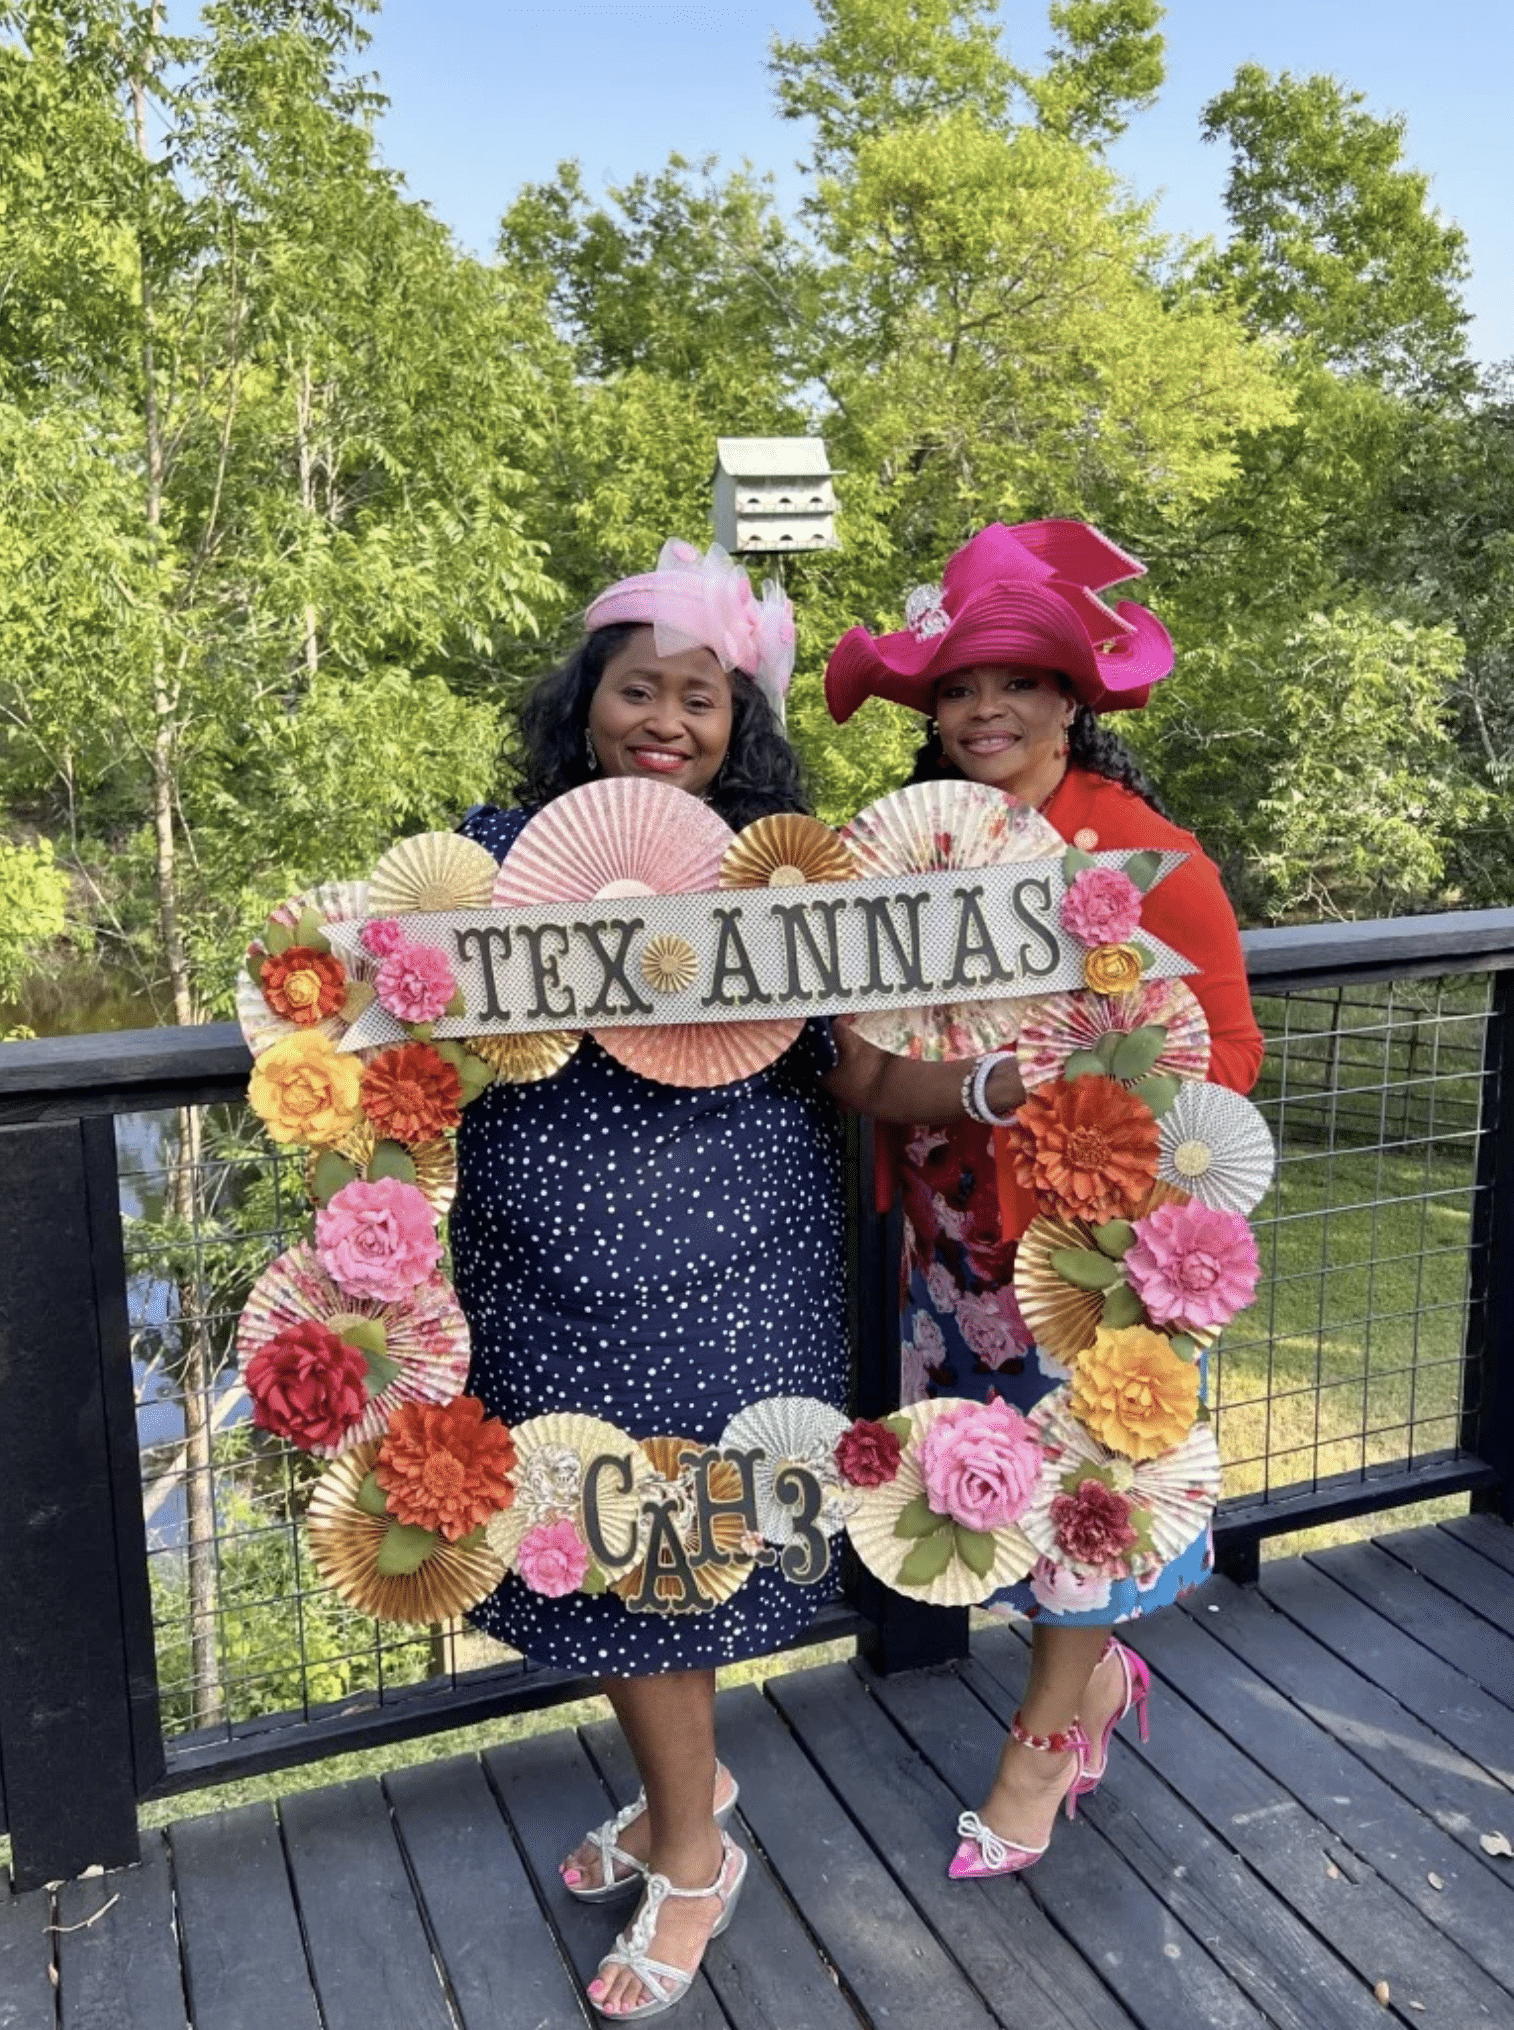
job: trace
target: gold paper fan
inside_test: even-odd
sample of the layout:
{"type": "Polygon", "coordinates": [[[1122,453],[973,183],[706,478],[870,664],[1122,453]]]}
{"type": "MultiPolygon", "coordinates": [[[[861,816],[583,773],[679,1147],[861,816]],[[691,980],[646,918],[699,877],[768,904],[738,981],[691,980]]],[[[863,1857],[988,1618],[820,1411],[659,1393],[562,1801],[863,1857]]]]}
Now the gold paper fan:
{"type": "Polygon", "coordinates": [[[369,881],[369,914],[374,917],[483,908],[489,907],[498,866],[492,853],[478,842],[453,832],[430,832],[404,838],[384,852],[369,881]]]}
{"type": "Polygon", "coordinates": [[[582,1042],[582,1031],[541,1031],[483,1035],[463,1039],[464,1048],[490,1065],[500,1083],[533,1083],[552,1077],[572,1059],[582,1042]]]}
{"type": "Polygon", "coordinates": [[[814,818],[798,814],[774,814],[758,819],[741,831],[726,853],[719,872],[721,889],[776,887],[849,881],[857,878],[857,868],[848,847],[830,828],[814,818]]]}
{"type": "Polygon", "coordinates": [[[306,1524],[311,1557],[321,1577],[353,1608],[384,1620],[425,1624],[448,1621],[478,1604],[504,1579],[504,1568],[494,1551],[482,1540],[466,1546],[441,1542],[414,1573],[392,1576],[379,1574],[376,1559],[389,1525],[384,1518],[372,1516],[358,1506],[358,1490],[377,1462],[381,1438],[360,1445],[327,1468],[312,1491],[306,1524]]]}
{"type": "MultiPolygon", "coordinates": [[[[691,1473],[699,1459],[713,1448],[691,1440],[667,1435],[640,1440],[642,1449],[650,1460],[657,1480],[641,1489],[643,1503],[657,1493],[673,1500],[677,1532],[686,1552],[698,1546],[699,1526],[691,1473]]],[[[717,1514],[711,1527],[714,1546],[730,1560],[723,1565],[707,1564],[693,1568],[695,1583],[704,1604],[711,1607],[732,1596],[753,1570],[753,1558],[739,1514],[717,1514]]],[[[735,1499],[741,1492],[740,1469],[727,1461],[717,1461],[710,1469],[710,1488],[717,1501],[735,1499]]],[[[626,1599],[641,1591],[645,1566],[640,1562],[612,1584],[612,1590],[626,1599]]],[[[677,1578],[659,1578],[654,1585],[657,1595],[671,1604],[682,1596],[677,1578]]]]}
{"type": "Polygon", "coordinates": [[[704,802],[668,784],[638,777],[601,777],[552,800],[526,824],[498,869],[492,897],[499,906],[712,890],[717,884],[722,859],[734,836],[728,826],[704,802]]]}
{"type": "Polygon", "coordinates": [[[925,1482],[913,1455],[930,1424],[941,1415],[961,1407],[961,1399],[949,1398],[917,1403],[898,1412],[910,1420],[913,1435],[902,1456],[894,1481],[857,1491],[857,1503],[847,1525],[849,1538],[860,1560],[884,1583],[907,1597],[936,1605],[975,1606],[1024,1578],[1036,1562],[1036,1551],[1019,1527],[1010,1523],[993,1532],[995,1558],[987,1574],[977,1575],[955,1554],[938,1576],[923,1585],[899,1585],[899,1570],[918,1540],[900,1538],[893,1527],[911,1501],[925,1493],[925,1482]]]}
{"type": "Polygon", "coordinates": [[[640,966],[643,979],[654,992],[669,994],[681,992],[693,982],[698,969],[697,955],[693,946],[681,936],[666,934],[649,940],[643,951],[640,966]]]}
{"type": "MultiPolygon", "coordinates": [[[[440,1138],[406,1149],[416,1171],[415,1182],[438,1219],[446,1217],[455,1196],[457,1177],[455,1150],[449,1138],[440,1138]]],[[[353,1165],[358,1177],[364,1179],[378,1139],[372,1125],[363,1119],[342,1141],[329,1146],[353,1165]]],[[[323,1151],[315,1148],[310,1154],[305,1168],[305,1186],[308,1194],[315,1203],[314,1179],[317,1164],[323,1151]]]]}
{"type": "MultiPolygon", "coordinates": [[[[1034,1219],[1017,1246],[1013,1293],[1037,1344],[1063,1366],[1074,1365],[1079,1354],[1092,1345],[1102,1318],[1106,1292],[1083,1290],[1063,1279],[1051,1261],[1052,1252],[1067,1249],[1098,1255],[1097,1243],[1088,1224],[1041,1215],[1034,1219]]],[[[1134,1217],[1143,1217],[1159,1203],[1179,1201],[1183,1196],[1157,1184],[1134,1217]]],[[[1185,1329],[1200,1351],[1212,1345],[1219,1335],[1218,1328],[1185,1329]]]]}
{"type": "Polygon", "coordinates": [[[568,1519],[585,1539],[582,1496],[585,1470],[594,1459],[606,1453],[630,1461],[631,1486],[623,1492],[611,1476],[601,1478],[597,1506],[604,1535],[611,1545],[628,1545],[627,1556],[614,1561],[596,1560],[609,1577],[622,1572],[640,1556],[641,1507],[656,1470],[644,1447],[609,1422],[580,1413],[554,1412],[519,1423],[510,1429],[516,1457],[510,1476],[515,1498],[510,1507],[491,1518],[486,1528],[489,1542],[506,1567],[513,1569],[521,1541],[533,1528],[568,1519]]]}

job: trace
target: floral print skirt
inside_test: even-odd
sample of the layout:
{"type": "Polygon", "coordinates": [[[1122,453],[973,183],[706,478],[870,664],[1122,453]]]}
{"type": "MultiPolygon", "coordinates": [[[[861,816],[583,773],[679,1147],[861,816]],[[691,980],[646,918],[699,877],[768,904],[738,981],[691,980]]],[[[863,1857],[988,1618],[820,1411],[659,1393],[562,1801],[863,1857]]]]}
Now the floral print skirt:
{"type": "MultiPolygon", "coordinates": [[[[1024,1414],[1069,1377],[1070,1370],[1035,1345],[1013,1295],[1014,1242],[1002,1240],[995,1159],[988,1129],[966,1121],[953,1129],[915,1129],[903,1152],[904,1246],[901,1272],[901,1402],[952,1396],[984,1401],[997,1397],[1024,1414]]],[[[1213,1567],[1212,1532],[1207,1526],[1182,1553],[1142,1579],[1080,1578],[1043,1560],[1026,1580],[997,1594],[985,1606],[991,1614],[1071,1626],[1108,1625],[1141,1617],[1199,1587],[1213,1567]]],[[[1201,1362],[1201,1391],[1208,1379],[1201,1362]]]]}

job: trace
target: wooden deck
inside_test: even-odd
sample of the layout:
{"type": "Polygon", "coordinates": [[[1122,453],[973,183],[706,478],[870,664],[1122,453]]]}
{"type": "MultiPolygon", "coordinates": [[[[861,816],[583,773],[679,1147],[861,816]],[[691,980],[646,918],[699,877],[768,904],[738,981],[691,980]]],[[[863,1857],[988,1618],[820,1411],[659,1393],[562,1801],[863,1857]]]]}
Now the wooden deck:
{"type": "MultiPolygon", "coordinates": [[[[978,1799],[1023,1676],[1026,1649],[1012,1630],[984,1634],[963,1667],[884,1681],[846,1664],[814,1668],[723,1696],[722,1750],[742,1782],[740,1833],[754,1858],[740,1915],[676,2018],[682,2030],[993,2030],[1369,2030],[1391,2021],[1455,2030],[1514,2024],[1514,1861],[1484,1852],[1480,1835],[1514,1831],[1514,1530],[1479,1517],[1266,1567],[1257,1593],[1221,1583],[1133,1632],[1156,1674],[1149,1748],[1121,1738],[1104,1788],[1026,1877],[972,1885],[944,1879],[956,1811],[978,1799]]],[[[634,1785],[613,1731],[596,1725],[419,1768],[177,1824],[148,1838],[141,1868],[0,1901],[0,2030],[552,2030],[586,2021],[579,1990],[623,1915],[573,1904],[556,1882],[556,1858],[634,1785]]]]}

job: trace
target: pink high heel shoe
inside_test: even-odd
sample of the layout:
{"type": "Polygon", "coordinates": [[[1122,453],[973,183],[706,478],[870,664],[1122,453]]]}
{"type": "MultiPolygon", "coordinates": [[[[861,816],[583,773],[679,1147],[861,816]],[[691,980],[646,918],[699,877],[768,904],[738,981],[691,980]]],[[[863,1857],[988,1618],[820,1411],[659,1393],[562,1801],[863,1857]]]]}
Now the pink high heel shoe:
{"type": "MultiPolygon", "coordinates": [[[[1033,1848],[1002,1839],[972,1811],[963,1811],[958,1820],[959,1845],[946,1873],[953,1880],[976,1879],[1013,1873],[1026,1868],[1046,1852],[1049,1841],[1033,1848]]],[[[1010,1723],[1010,1735],[1018,1744],[1049,1754],[1071,1755],[1067,1787],[1063,1794],[1067,1818],[1075,1819],[1079,1780],[1090,1745],[1082,1725],[1075,1721],[1067,1730],[1046,1736],[1034,1735],[1024,1728],[1018,1710],[1010,1723]]]]}
{"type": "Polygon", "coordinates": [[[1150,1671],[1143,1659],[1111,1635],[1099,1659],[1100,1664],[1112,1656],[1118,1660],[1123,1674],[1124,1688],[1122,1702],[1107,1722],[1097,1743],[1097,1762],[1095,1758],[1095,1743],[1087,1743],[1071,1795],[1084,1797],[1098,1788],[1107,1768],[1110,1741],[1115,1728],[1134,1707],[1136,1711],[1140,1738],[1143,1742],[1149,1739],[1148,1702],[1150,1687],[1150,1671]]]}

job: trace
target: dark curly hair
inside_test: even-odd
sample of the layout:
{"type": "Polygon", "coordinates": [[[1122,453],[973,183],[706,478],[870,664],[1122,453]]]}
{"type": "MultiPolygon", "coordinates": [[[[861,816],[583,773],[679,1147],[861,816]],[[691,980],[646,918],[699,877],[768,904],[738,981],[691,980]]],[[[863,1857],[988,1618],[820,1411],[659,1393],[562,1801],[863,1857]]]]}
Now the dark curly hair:
{"type": "MultiPolygon", "coordinates": [[[[1112,781],[1133,792],[1164,818],[1171,816],[1131,752],[1117,736],[1105,729],[1093,709],[1080,702],[1069,729],[1069,763],[1112,781]]],[[[961,772],[947,762],[934,718],[928,720],[928,736],[916,752],[910,783],[956,777],[961,772]]],[[[1064,691],[1072,689],[1065,676],[1058,679],[1064,691]]]]}
{"type": "MultiPolygon", "coordinates": [[[[618,624],[593,631],[560,667],[539,680],[525,696],[518,713],[518,748],[511,758],[514,794],[522,804],[540,805],[592,779],[585,742],[590,704],[609,660],[632,637],[633,624],[618,624]]],[[[768,703],[752,679],[741,671],[731,671],[732,721],[726,756],[708,794],[708,803],[730,827],[738,830],[762,816],[780,812],[810,813],[797,760],[768,703]]]]}

